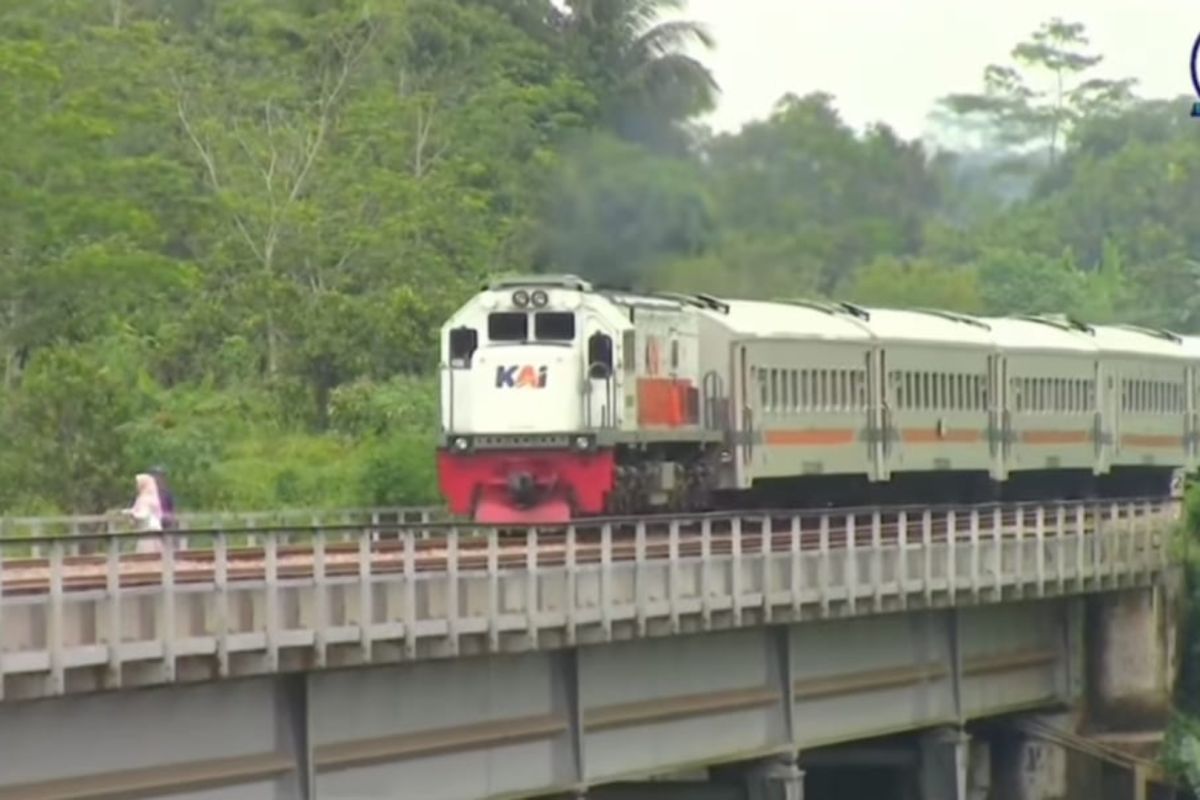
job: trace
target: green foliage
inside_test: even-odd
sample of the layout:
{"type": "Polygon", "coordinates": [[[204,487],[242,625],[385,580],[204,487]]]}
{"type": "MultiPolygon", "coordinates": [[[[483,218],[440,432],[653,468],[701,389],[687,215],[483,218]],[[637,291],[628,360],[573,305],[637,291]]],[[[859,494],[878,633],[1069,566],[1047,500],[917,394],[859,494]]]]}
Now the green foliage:
{"type": "Polygon", "coordinates": [[[184,509],[436,501],[437,333],[444,318],[490,275],[535,270],[580,272],[603,283],[763,298],[814,296],[982,313],[1066,312],[1091,321],[1126,321],[1200,331],[1200,141],[1175,102],[1132,99],[1128,81],[1093,79],[1098,62],[1080,25],[1053,19],[1013,50],[1013,65],[989,68],[981,92],[947,100],[951,122],[973,124],[989,147],[956,153],[903,139],[883,123],[852,130],[829,95],[785,96],[768,117],[717,137],[694,127],[695,114],[712,106],[718,89],[702,57],[713,38],[688,17],[683,0],[399,0],[389,3],[234,0],[9,0],[0,14],[0,229],[0,511],[99,511],[127,503],[135,471],[163,464],[184,509]]]}
{"type": "Polygon", "coordinates": [[[942,99],[942,109],[960,125],[981,125],[992,140],[1000,144],[1020,146],[1045,145],[1051,165],[1058,155],[1064,135],[1081,120],[1123,107],[1131,98],[1132,80],[1108,80],[1083,76],[1102,62],[1102,57],[1082,50],[1089,44],[1083,25],[1054,18],[1043,24],[1028,40],[1016,45],[1012,51],[1013,65],[989,65],[984,72],[984,92],[977,94],[955,94],[942,99]]]}

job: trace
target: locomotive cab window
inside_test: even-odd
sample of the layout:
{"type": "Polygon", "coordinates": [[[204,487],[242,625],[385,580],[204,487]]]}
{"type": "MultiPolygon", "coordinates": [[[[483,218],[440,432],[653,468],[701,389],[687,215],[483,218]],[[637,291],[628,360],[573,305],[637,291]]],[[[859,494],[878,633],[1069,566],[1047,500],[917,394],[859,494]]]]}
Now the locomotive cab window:
{"type": "Polygon", "coordinates": [[[573,341],[575,337],[575,315],[570,312],[539,312],[534,315],[535,339],[543,341],[573,341]]]}
{"type": "Polygon", "coordinates": [[[491,341],[525,341],[528,337],[528,314],[515,312],[494,312],[488,316],[488,336],[491,341]]]}
{"type": "Polygon", "coordinates": [[[472,356],[478,345],[478,333],[474,328],[460,327],[451,330],[449,334],[449,352],[451,367],[469,367],[472,356]]]}

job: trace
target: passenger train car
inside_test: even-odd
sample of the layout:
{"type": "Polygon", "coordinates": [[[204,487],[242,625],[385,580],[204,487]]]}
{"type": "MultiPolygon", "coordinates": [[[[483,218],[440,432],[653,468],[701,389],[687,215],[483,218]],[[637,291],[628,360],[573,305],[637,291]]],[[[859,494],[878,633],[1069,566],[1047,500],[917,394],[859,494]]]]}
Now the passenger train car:
{"type": "Polygon", "coordinates": [[[1200,339],[1129,326],[1092,326],[1061,317],[983,318],[935,310],[895,310],[826,302],[725,300],[706,295],[643,294],[599,289],[572,275],[495,281],[456,312],[442,330],[440,485],[452,512],[488,522],[560,522],[576,516],[756,506],[791,507],[862,503],[968,501],[1166,494],[1179,472],[1197,463],[1200,339]]]}

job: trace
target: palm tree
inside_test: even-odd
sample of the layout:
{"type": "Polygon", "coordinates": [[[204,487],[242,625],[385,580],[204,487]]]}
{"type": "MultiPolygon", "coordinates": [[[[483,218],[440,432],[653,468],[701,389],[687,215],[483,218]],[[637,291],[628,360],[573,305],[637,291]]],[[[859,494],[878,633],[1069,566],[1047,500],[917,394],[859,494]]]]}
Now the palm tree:
{"type": "Polygon", "coordinates": [[[604,100],[605,117],[618,133],[634,139],[656,138],[664,129],[714,107],[719,88],[709,68],[685,51],[689,44],[711,49],[715,40],[701,23],[684,20],[662,20],[663,14],[684,9],[687,0],[566,0],[565,29],[582,52],[589,75],[604,100]]]}

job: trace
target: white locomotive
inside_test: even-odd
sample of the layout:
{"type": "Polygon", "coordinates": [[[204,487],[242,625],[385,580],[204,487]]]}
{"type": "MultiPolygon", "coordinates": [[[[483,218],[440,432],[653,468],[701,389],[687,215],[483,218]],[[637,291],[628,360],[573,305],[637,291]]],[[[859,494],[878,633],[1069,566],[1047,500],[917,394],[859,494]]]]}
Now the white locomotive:
{"type": "Polygon", "coordinates": [[[438,453],[440,485],[452,512],[487,522],[563,521],[574,516],[705,509],[730,504],[784,507],[869,502],[918,502],[1166,494],[1181,470],[1192,470],[1197,463],[1200,338],[1129,326],[1091,326],[1061,317],[980,318],[942,311],[878,309],[833,302],[723,300],[708,295],[642,294],[598,289],[573,275],[496,281],[466,303],[444,326],[441,338],[441,410],[444,441],[438,453]]]}

